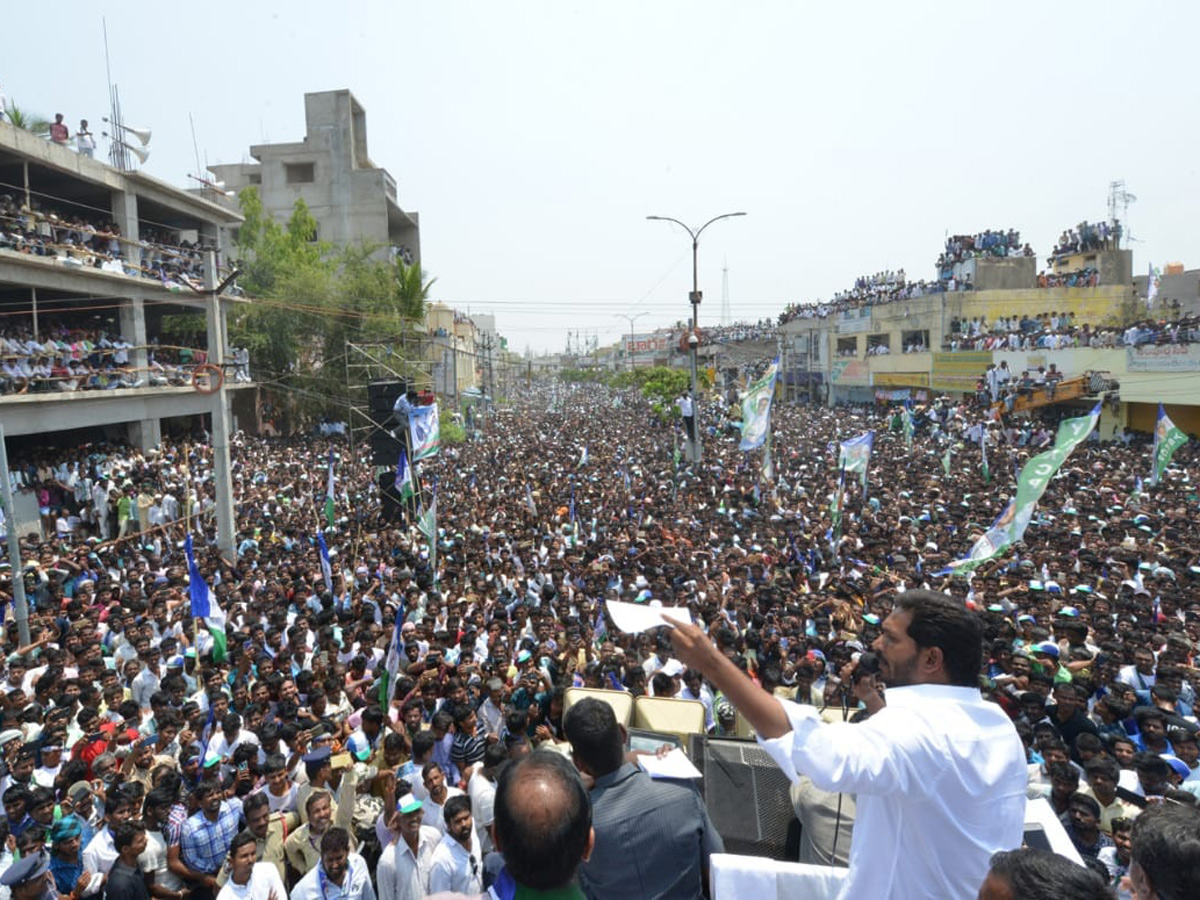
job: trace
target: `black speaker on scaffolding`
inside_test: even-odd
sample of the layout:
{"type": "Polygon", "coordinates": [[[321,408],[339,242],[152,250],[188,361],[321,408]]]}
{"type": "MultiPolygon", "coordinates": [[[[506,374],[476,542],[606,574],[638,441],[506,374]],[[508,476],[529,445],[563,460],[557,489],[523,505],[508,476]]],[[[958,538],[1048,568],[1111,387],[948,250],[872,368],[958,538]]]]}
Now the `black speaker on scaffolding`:
{"type": "Polygon", "coordinates": [[[402,444],[401,439],[395,436],[398,425],[393,414],[394,405],[398,398],[406,393],[409,384],[403,380],[374,381],[368,384],[368,404],[372,427],[369,437],[369,441],[372,451],[372,461],[374,465],[395,468],[402,444]]]}

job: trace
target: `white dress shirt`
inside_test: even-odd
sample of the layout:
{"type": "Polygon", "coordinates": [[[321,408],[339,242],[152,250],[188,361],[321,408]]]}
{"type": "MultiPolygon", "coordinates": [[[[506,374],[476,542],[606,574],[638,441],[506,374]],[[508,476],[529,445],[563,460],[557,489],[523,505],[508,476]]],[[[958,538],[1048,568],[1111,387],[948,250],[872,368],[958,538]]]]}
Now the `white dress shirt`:
{"type": "Polygon", "coordinates": [[[266,862],[258,862],[253,865],[249,879],[245,885],[236,884],[231,877],[217,894],[216,900],[287,900],[288,894],[274,863],[266,862]]]}
{"type": "Polygon", "coordinates": [[[478,894],[483,890],[482,881],[482,855],[480,843],[472,828],[469,851],[451,837],[445,836],[434,851],[430,871],[430,891],[434,893],[445,891],[466,894],[478,894]]]}
{"type": "Polygon", "coordinates": [[[371,881],[370,873],[366,862],[361,855],[351,851],[348,855],[347,870],[341,886],[334,884],[324,873],[323,866],[319,864],[302,877],[290,893],[290,900],[377,900],[371,881]]]}
{"type": "Polygon", "coordinates": [[[402,837],[387,846],[381,855],[376,872],[379,900],[420,900],[428,895],[430,888],[430,874],[434,852],[442,840],[442,834],[430,826],[421,825],[416,855],[402,837]]]}
{"type": "Polygon", "coordinates": [[[978,689],[929,684],[887,689],[885,708],[861,724],[822,724],[816,709],[780,700],[793,730],[777,739],[759,741],[794,783],[802,772],[823,790],[855,793],[857,809],[850,852],[850,871],[839,897],[893,898],[897,900],[974,896],[986,876],[991,854],[1022,845],[1027,774],[1024,749],[1012,722],[999,706],[983,700],[978,689]]]}

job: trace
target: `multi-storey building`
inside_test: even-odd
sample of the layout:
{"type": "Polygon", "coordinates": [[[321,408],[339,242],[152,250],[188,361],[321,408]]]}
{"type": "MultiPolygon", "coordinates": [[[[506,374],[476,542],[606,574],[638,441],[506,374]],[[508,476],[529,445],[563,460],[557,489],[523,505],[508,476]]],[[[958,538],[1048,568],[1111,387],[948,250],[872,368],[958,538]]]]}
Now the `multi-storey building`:
{"type": "Polygon", "coordinates": [[[1119,403],[1106,406],[1099,430],[1105,437],[1122,427],[1151,431],[1160,401],[1185,431],[1200,432],[1200,343],[1165,343],[1128,336],[1129,326],[1140,320],[1155,320],[1197,313],[1196,304],[1150,304],[1134,289],[1130,250],[1102,249],[1056,256],[1050,276],[1087,270],[1096,274],[1089,286],[1047,286],[1056,280],[1038,274],[1034,257],[971,260],[970,272],[956,272],[956,281],[970,283],[971,290],[937,290],[890,302],[825,304],[823,312],[795,317],[782,327],[792,395],[835,404],[944,393],[955,395],[971,393],[989,364],[1005,362],[1014,373],[1055,365],[1066,377],[1103,371],[1119,382],[1119,403]],[[994,325],[1001,317],[1011,321],[1036,320],[1039,334],[1049,318],[1105,335],[1096,346],[976,349],[979,342],[969,338],[977,321],[994,325]]]}
{"type": "MultiPolygon", "coordinates": [[[[0,122],[0,352],[0,417],[10,450],[22,455],[40,446],[75,445],[102,438],[148,450],[159,445],[164,428],[208,432],[226,460],[230,421],[227,398],[252,385],[246,372],[226,364],[226,305],[240,300],[215,293],[223,274],[218,267],[228,231],[242,219],[224,206],[139,172],[122,171],[0,122]],[[205,365],[222,370],[226,389],[214,390],[220,376],[205,365]]],[[[217,504],[222,544],[232,543],[231,505],[217,504]]],[[[252,391],[247,391],[248,415],[253,415],[252,391]]]]}

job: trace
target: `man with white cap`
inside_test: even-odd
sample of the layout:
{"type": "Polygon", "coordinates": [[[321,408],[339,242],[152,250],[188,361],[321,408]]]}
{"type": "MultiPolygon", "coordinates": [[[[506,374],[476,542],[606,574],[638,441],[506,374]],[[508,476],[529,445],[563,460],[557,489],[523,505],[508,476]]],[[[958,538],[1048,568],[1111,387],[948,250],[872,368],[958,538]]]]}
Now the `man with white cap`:
{"type": "Polygon", "coordinates": [[[399,832],[400,837],[383,849],[377,869],[378,900],[418,900],[428,894],[430,873],[434,852],[443,838],[439,830],[423,823],[424,803],[409,792],[399,799],[396,810],[388,824],[390,830],[399,832]]]}

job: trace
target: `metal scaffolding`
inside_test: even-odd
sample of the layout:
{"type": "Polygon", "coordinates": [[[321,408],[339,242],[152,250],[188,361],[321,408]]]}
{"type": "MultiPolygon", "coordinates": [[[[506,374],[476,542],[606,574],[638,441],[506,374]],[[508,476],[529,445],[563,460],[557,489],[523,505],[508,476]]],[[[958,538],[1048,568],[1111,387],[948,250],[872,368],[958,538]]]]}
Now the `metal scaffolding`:
{"type": "Polygon", "coordinates": [[[362,341],[346,341],[345,362],[347,392],[348,435],[352,449],[356,444],[356,433],[366,436],[379,424],[372,419],[367,390],[368,383],[381,380],[400,380],[419,391],[432,390],[434,386],[433,367],[430,350],[432,339],[426,332],[413,330],[392,338],[366,342],[362,341]]]}

